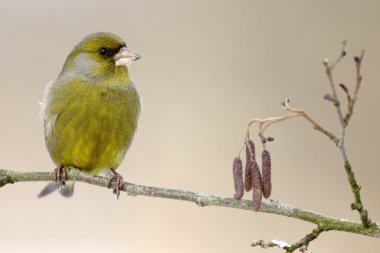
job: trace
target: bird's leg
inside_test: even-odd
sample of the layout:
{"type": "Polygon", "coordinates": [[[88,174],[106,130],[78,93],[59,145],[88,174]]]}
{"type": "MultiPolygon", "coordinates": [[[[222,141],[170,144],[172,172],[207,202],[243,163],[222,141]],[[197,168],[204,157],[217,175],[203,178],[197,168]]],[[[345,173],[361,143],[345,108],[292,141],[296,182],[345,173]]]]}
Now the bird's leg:
{"type": "Polygon", "coordinates": [[[120,191],[122,190],[123,182],[123,177],[112,168],[110,170],[111,174],[109,179],[108,180],[108,188],[111,188],[112,181],[115,180],[115,185],[113,191],[114,194],[116,194],[118,199],[119,199],[120,191]]]}
{"type": "Polygon", "coordinates": [[[53,178],[55,182],[58,189],[65,186],[65,182],[67,179],[67,171],[62,165],[55,168],[54,172],[54,176],[53,178]]]}

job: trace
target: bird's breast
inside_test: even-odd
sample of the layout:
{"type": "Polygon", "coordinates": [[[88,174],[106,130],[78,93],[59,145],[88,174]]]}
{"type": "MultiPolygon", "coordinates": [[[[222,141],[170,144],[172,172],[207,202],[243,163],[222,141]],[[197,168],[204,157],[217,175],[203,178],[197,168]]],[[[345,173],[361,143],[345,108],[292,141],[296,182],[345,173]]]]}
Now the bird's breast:
{"type": "Polygon", "coordinates": [[[136,90],[133,85],[128,88],[120,89],[111,89],[107,87],[88,87],[68,96],[62,103],[62,108],[55,121],[54,128],[50,136],[47,140],[48,149],[57,165],[72,166],[95,173],[111,168],[117,168],[120,164],[133,138],[137,125],[137,121],[140,110],[140,101],[136,90]]]}

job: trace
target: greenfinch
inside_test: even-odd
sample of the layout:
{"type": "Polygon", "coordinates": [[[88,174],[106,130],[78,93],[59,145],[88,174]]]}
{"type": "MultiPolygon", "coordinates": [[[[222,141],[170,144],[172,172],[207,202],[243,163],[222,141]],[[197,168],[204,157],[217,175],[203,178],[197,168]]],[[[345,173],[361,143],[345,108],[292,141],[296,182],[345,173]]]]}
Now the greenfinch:
{"type": "MultiPolygon", "coordinates": [[[[65,189],[63,195],[72,196],[73,187],[64,187],[67,174],[65,167],[75,167],[84,172],[99,174],[110,169],[109,188],[112,181],[116,181],[113,192],[119,197],[122,184],[122,176],[115,171],[121,163],[131,143],[135,133],[141,108],[140,98],[134,84],[131,79],[128,69],[129,64],[136,60],[141,59],[139,55],[128,48],[122,39],[111,33],[100,32],[89,35],[76,45],[67,58],[61,71],[56,80],[47,85],[44,96],[41,102],[46,146],[49,153],[57,167],[54,171],[54,188],[65,189]]],[[[38,196],[45,196],[50,191],[45,189],[38,196]]]]}

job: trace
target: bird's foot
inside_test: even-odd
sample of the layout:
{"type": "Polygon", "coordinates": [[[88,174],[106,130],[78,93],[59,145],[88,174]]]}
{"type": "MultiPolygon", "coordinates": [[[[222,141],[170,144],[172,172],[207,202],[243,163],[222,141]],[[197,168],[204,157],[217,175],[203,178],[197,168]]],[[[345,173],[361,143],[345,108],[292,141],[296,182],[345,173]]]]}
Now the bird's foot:
{"type": "Polygon", "coordinates": [[[54,176],[53,178],[55,182],[58,189],[60,189],[64,187],[65,186],[65,182],[67,179],[67,171],[62,165],[56,168],[55,168],[54,172],[54,176]]]}
{"type": "Polygon", "coordinates": [[[123,177],[113,169],[111,168],[110,170],[111,174],[108,180],[108,188],[111,188],[112,182],[114,179],[115,181],[115,185],[113,191],[113,193],[117,195],[117,199],[119,199],[120,191],[122,190],[123,184],[123,177]]]}

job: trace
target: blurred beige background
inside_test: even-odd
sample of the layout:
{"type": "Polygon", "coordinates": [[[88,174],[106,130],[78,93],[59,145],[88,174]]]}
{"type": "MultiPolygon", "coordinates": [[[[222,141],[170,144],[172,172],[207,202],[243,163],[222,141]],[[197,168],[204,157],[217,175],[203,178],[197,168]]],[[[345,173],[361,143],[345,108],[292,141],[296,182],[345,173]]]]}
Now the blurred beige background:
{"type": "MultiPolygon", "coordinates": [[[[363,200],[373,219],[380,223],[378,148],[380,73],[379,1],[153,1],[0,1],[0,118],[0,168],[27,171],[51,171],[54,166],[45,148],[42,123],[39,117],[39,103],[45,85],[56,77],[72,47],[88,34],[97,31],[111,31],[124,38],[129,46],[144,57],[131,66],[131,74],[143,99],[144,106],[137,135],[119,171],[128,182],[233,196],[231,165],[241,143],[247,121],[252,118],[281,115],[280,102],[290,96],[293,106],[305,109],[325,126],[336,132],[338,125],[334,108],[321,98],[329,89],[321,62],[326,56],[333,60],[338,55],[341,41],[348,38],[348,56],[336,69],[335,78],[352,88],[355,73],[352,57],[365,47],[367,53],[363,65],[364,81],[353,119],[347,131],[348,152],[362,190],[363,200]]],[[[280,239],[292,243],[311,231],[314,225],[284,217],[231,209],[210,207],[200,208],[193,204],[184,202],[122,195],[118,202],[108,189],[77,183],[74,198],[67,199],[55,194],[40,200],[36,197],[45,182],[10,185],[0,189],[0,252],[112,252],[283,252],[278,249],[265,250],[250,247],[251,241],[257,239],[280,239]]],[[[348,207],[353,199],[338,151],[328,139],[313,130],[304,120],[295,119],[272,127],[267,133],[276,139],[269,146],[273,159],[273,198],[327,215],[357,220],[359,216],[348,207]]],[[[310,252],[376,252],[380,247],[380,240],[346,233],[328,232],[310,244],[310,252]]]]}

